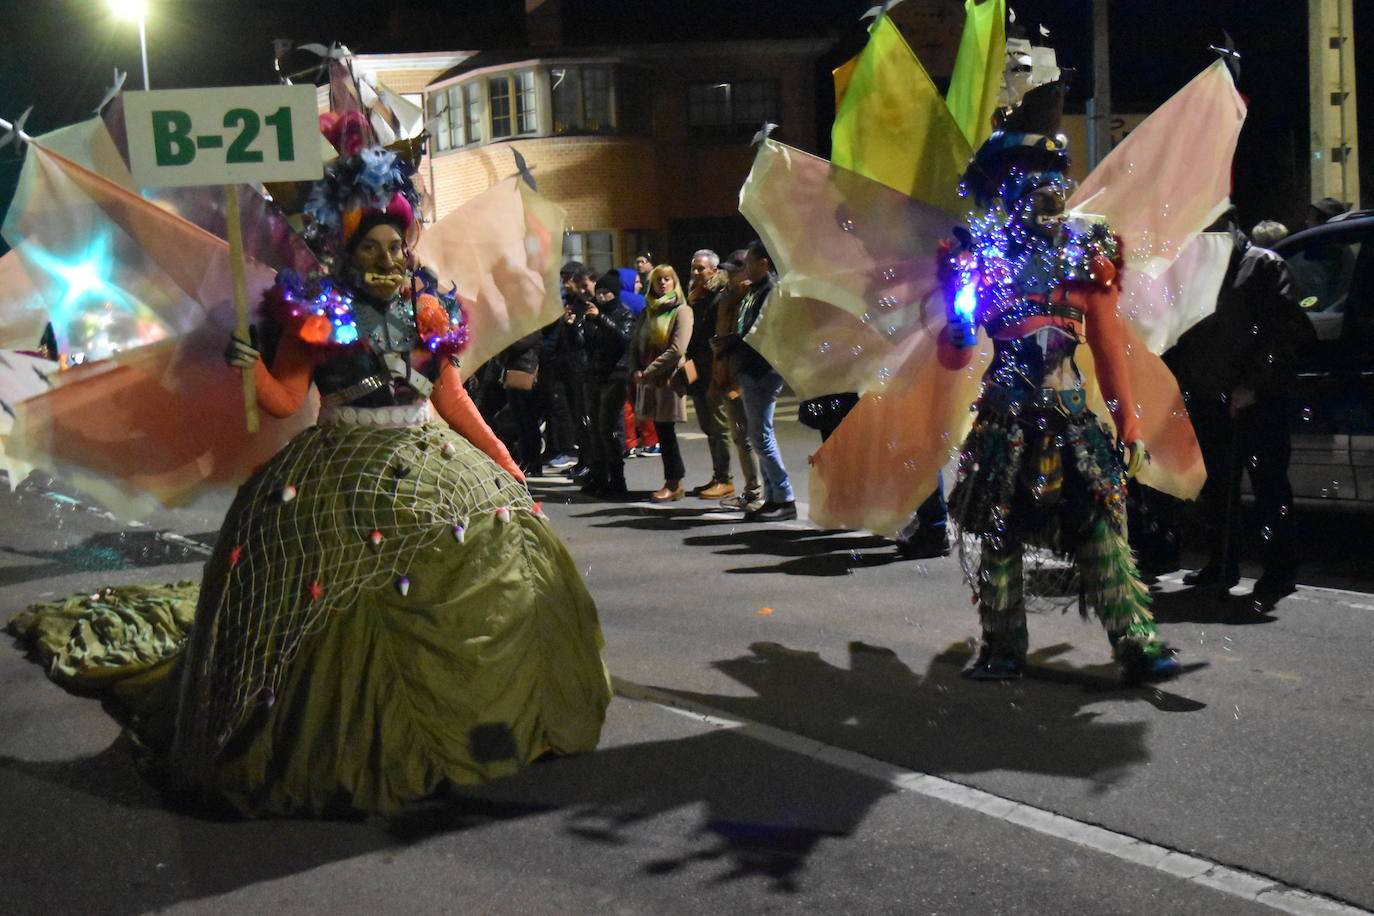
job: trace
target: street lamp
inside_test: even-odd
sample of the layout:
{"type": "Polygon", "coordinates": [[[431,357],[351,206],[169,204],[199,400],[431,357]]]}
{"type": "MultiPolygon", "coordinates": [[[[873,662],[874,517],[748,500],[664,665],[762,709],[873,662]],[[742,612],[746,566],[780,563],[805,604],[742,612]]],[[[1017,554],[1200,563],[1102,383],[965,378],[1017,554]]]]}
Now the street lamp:
{"type": "Polygon", "coordinates": [[[110,0],[111,7],[118,16],[128,19],[136,18],[138,23],[143,77],[143,88],[146,92],[149,88],[148,66],[145,23],[147,10],[146,0],[110,0]]]}

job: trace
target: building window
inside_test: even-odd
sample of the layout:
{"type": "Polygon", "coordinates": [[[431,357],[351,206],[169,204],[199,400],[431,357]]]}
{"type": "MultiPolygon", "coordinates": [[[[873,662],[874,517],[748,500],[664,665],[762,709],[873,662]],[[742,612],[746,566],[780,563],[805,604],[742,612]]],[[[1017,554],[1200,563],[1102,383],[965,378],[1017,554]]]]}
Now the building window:
{"type": "Polygon", "coordinates": [[[598,276],[610,270],[615,266],[614,233],[610,231],[576,232],[565,232],[563,250],[563,261],[577,260],[592,270],[598,276]]]}
{"type": "Polygon", "coordinates": [[[688,88],[688,123],[691,128],[709,129],[758,127],[765,120],[780,121],[779,86],[776,80],[745,81],[691,84],[688,88]]]}
{"type": "Polygon", "coordinates": [[[512,136],[512,113],[510,80],[508,76],[491,77],[487,82],[491,117],[491,135],[493,140],[512,136]]]}
{"type": "Polygon", "coordinates": [[[650,229],[635,229],[626,231],[625,236],[628,247],[626,260],[631,260],[640,254],[646,252],[650,254],[650,258],[655,264],[664,262],[659,259],[659,249],[657,243],[657,231],[650,229]]]}
{"type": "Polygon", "coordinates": [[[483,104],[481,84],[473,81],[462,88],[464,116],[465,143],[470,144],[480,142],[482,137],[483,104]]]}
{"type": "Polygon", "coordinates": [[[553,112],[553,133],[565,133],[605,132],[615,130],[614,83],[610,66],[567,66],[551,68],[549,73],[553,112]]]}
{"type": "Polygon", "coordinates": [[[517,128],[519,134],[534,134],[538,132],[538,124],[536,104],[536,74],[533,70],[520,72],[515,75],[515,101],[517,128]]]}
{"type": "Polygon", "coordinates": [[[450,149],[454,146],[452,139],[452,120],[454,112],[451,104],[450,91],[441,91],[430,94],[428,118],[434,123],[433,134],[436,151],[442,151],[450,149]]]}

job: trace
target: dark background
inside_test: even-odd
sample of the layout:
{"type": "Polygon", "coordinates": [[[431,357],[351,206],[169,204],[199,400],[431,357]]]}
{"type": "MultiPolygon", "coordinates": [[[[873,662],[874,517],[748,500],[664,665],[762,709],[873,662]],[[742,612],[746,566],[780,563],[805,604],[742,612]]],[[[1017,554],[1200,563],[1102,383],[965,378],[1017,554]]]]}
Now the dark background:
{"type": "MultiPolygon", "coordinates": [[[[1113,108],[1122,112],[1152,110],[1214,59],[1208,48],[1228,29],[1243,55],[1239,87],[1251,104],[1237,157],[1235,198],[1245,225],[1269,216],[1300,228],[1307,203],[1307,70],[1306,3],[1293,0],[1135,0],[1112,4],[1111,39],[1113,108]]],[[[360,52],[513,48],[526,43],[522,0],[297,3],[223,0],[154,0],[148,22],[149,65],[154,89],[274,82],[271,39],[285,37],[302,43],[339,41],[360,52]]],[[[87,118],[110,84],[114,66],[129,72],[127,88],[142,88],[136,25],[114,18],[103,0],[49,0],[6,4],[0,15],[0,116],[12,120],[32,104],[27,130],[36,134],[87,118]]],[[[599,0],[565,4],[564,37],[567,44],[663,43],[667,54],[675,42],[720,38],[833,37],[839,45],[823,63],[830,66],[862,47],[865,31],[858,18],[875,0],[599,0]]],[[[1075,69],[1068,107],[1079,110],[1091,91],[1091,0],[1018,0],[1012,4],[1020,23],[1033,32],[1043,22],[1063,66],[1075,69]]],[[[1355,3],[1361,136],[1374,138],[1374,3],[1355,3]]],[[[0,207],[8,200],[22,159],[12,145],[0,150],[0,207]]],[[[1374,155],[1363,157],[1365,200],[1374,192],[1374,155]]],[[[828,80],[818,80],[823,122],[830,95],[828,80]]],[[[814,145],[826,153],[824,135],[814,145]]]]}

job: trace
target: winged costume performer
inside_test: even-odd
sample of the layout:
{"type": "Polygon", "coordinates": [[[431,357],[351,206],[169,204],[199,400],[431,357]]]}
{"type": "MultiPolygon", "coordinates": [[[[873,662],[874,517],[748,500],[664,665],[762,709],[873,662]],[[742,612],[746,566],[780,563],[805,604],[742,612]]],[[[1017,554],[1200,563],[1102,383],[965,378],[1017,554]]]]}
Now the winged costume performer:
{"type": "MultiPolygon", "coordinates": [[[[1174,670],[1156,639],[1122,534],[1119,498],[1125,451],[1146,483],[1184,498],[1195,496],[1206,476],[1177,384],[1155,354],[1211,309],[1224,267],[1223,244],[1198,233],[1227,205],[1229,166],[1245,109],[1223,64],[1214,64],[1129,135],[1071,196],[1060,174],[1068,159],[1054,123],[1035,124],[1034,106],[993,133],[997,94],[987,87],[1000,73],[1003,3],[967,2],[968,22],[948,100],[942,100],[890,20],[881,16],[862,55],[839,72],[834,164],[765,138],[741,195],[741,209],[778,259],[782,274],[750,339],[802,398],[848,389],[864,396],[812,459],[811,518],[820,525],[895,532],[933,489],[938,471],[957,451],[963,472],[952,509],[963,526],[973,589],[986,604],[984,652],[974,670],[993,676],[1017,674],[1025,654],[1018,564],[1025,551],[1076,567],[1080,594],[1103,615],[1129,677],[1151,677],[1174,670]],[[1080,448],[1063,428],[1044,452],[1013,450],[1015,423],[991,423],[999,386],[1032,392],[1073,391],[1067,398],[1036,394],[1054,415],[1092,427],[1080,448]],[[1037,458],[1046,458],[1046,486],[1058,470],[1057,506],[1097,507],[1075,519],[1031,519],[1021,502],[1041,481],[1037,458]],[[963,172],[977,209],[956,220],[949,200],[963,172]],[[1115,550],[1110,574],[1077,561],[1104,552],[1105,536],[1115,550]],[[1112,416],[1117,434],[1101,433],[1091,415],[1112,416]],[[1003,478],[992,479],[994,452],[1001,448],[1003,478]],[[990,545],[1011,564],[1000,568],[985,555],[990,545]]],[[[1006,43],[1029,75],[1010,100],[1029,89],[1032,107],[1056,91],[1052,52],[1006,43]]],[[[1023,394],[1001,402],[1002,414],[1033,414],[1023,394]]]]}
{"type": "MultiPolygon", "coordinates": [[[[595,607],[569,556],[523,485],[519,470],[467,398],[459,369],[484,331],[483,353],[493,353],[557,309],[557,249],[562,214],[513,180],[501,183],[433,228],[436,236],[417,246],[422,208],[406,149],[377,147],[369,116],[347,104],[321,121],[340,155],[304,196],[309,250],[260,195],[247,248],[279,267],[274,277],[259,259],[248,266],[263,296],[262,357],[250,341],[226,339],[222,238],[178,214],[197,213],[213,227],[215,216],[193,192],[152,202],[36,142],[33,157],[92,221],[106,217],[139,265],[162,270],[203,309],[157,343],[88,364],[90,376],[21,403],[16,427],[53,445],[20,456],[78,467],[113,495],[139,492],[114,459],[65,451],[75,421],[110,378],[167,402],[188,358],[232,402],[237,383],[224,361],[255,373],[260,405],[272,418],[255,446],[282,445],[250,470],[234,451],[219,464],[231,428],[189,431],[203,475],[154,469],[156,501],[179,503],[220,482],[241,483],[198,587],[112,588],[31,609],[10,624],[46,657],[56,680],[106,690],[117,713],[178,791],[247,815],[391,810],[443,787],[500,776],[544,755],[594,749],[610,694],[595,607]],[[485,271],[458,286],[441,283],[454,264],[485,271]],[[416,251],[434,254],[439,270],[418,264],[416,251]],[[93,391],[73,402],[81,384],[93,391]]],[[[32,192],[17,224],[32,226],[19,251],[68,228],[36,211],[32,192]]],[[[173,422],[197,427],[201,404],[190,400],[173,422]]]]}

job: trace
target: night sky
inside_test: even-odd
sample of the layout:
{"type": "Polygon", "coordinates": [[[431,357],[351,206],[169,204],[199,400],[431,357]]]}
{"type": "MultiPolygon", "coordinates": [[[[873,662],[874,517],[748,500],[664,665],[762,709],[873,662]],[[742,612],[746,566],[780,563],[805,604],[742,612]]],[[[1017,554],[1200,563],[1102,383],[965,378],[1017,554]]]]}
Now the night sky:
{"type": "MultiPolygon", "coordinates": [[[[1303,178],[1307,116],[1305,9],[1301,0],[1136,0],[1112,3],[1113,106],[1120,111],[1150,111],[1213,59],[1207,47],[1229,29],[1244,57],[1240,88],[1252,103],[1236,166],[1236,199],[1247,222],[1271,215],[1297,225],[1305,208],[1303,178]]],[[[229,0],[153,0],[147,32],[153,89],[273,82],[271,39],[285,37],[302,43],[340,41],[359,52],[445,50],[517,47],[525,43],[522,0],[296,3],[229,0]]],[[[103,0],[37,0],[25,3],[6,2],[0,14],[0,116],[11,120],[33,104],[27,130],[37,134],[87,117],[108,86],[114,66],[129,72],[127,88],[141,88],[136,25],[115,19],[103,0]]],[[[665,0],[586,0],[564,4],[577,13],[564,26],[568,43],[607,44],[831,34],[847,48],[862,46],[863,31],[857,16],[877,0],[665,0]]],[[[1011,4],[1022,24],[1046,24],[1062,65],[1077,69],[1069,102],[1072,109],[1091,93],[1090,0],[1015,0],[1011,4]]],[[[1356,38],[1363,106],[1360,128],[1368,149],[1374,126],[1374,4],[1356,2],[1356,38]]],[[[0,151],[0,201],[7,200],[20,162],[12,146],[0,151]]],[[[1374,193],[1374,155],[1365,155],[1363,181],[1367,201],[1374,193]]]]}

